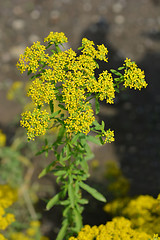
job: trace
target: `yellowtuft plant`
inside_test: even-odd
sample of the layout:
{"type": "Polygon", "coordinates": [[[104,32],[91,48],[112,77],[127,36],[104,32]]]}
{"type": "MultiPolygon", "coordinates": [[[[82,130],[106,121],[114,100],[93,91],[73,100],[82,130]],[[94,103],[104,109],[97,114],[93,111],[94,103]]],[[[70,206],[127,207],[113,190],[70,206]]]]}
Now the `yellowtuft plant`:
{"type": "Polygon", "coordinates": [[[144,79],[144,73],[139,69],[135,63],[128,59],[126,59],[123,65],[116,70],[111,69],[110,72],[105,70],[99,74],[97,78],[95,76],[95,70],[99,67],[97,60],[108,62],[108,50],[103,44],[95,46],[94,42],[83,37],[82,44],[79,50],[81,51],[79,55],[70,48],[62,52],[63,44],[68,41],[64,33],[52,32],[43,40],[47,45],[43,45],[39,42],[33,43],[32,47],[27,47],[17,63],[17,67],[21,73],[28,70],[28,75],[32,74],[30,78],[31,83],[28,91],[28,95],[31,99],[34,105],[33,111],[26,111],[22,113],[21,126],[26,128],[28,136],[28,140],[32,140],[41,135],[45,135],[47,131],[53,128],[58,128],[57,138],[50,144],[45,139],[45,145],[39,154],[53,150],[55,158],[39,175],[41,178],[49,172],[54,174],[57,178],[57,181],[60,185],[60,192],[55,195],[47,204],[47,210],[51,209],[54,205],[58,204],[63,207],[63,219],[62,226],[57,236],[56,240],[68,239],[72,235],[79,232],[82,227],[82,216],[83,206],[89,202],[82,197],[82,190],[89,192],[93,197],[105,203],[106,199],[103,195],[93,188],[84,183],[89,176],[87,161],[94,156],[88,144],[89,141],[102,145],[106,143],[110,143],[114,141],[114,131],[109,129],[107,131],[103,120],[100,125],[94,115],[99,113],[100,106],[98,102],[104,100],[110,104],[114,103],[115,96],[121,87],[129,87],[140,90],[148,85],[144,79]],[[95,99],[96,107],[95,114],[91,104],[91,99],[95,99]],[[55,111],[54,102],[58,102],[59,110],[55,111]],[[94,137],[88,133],[93,132],[97,135],[94,137]]]}

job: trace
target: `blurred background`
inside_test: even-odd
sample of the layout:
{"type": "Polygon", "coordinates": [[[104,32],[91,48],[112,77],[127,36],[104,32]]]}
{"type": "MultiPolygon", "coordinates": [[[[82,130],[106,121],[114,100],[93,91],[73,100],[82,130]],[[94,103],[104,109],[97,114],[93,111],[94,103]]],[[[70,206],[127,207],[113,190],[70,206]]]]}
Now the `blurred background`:
{"type": "Polygon", "coordinates": [[[118,95],[115,100],[115,104],[111,106],[101,103],[101,108],[99,116],[100,120],[105,120],[106,125],[106,129],[110,128],[115,130],[115,143],[105,145],[101,148],[94,146],[95,158],[92,165],[97,168],[97,171],[91,170],[91,178],[94,183],[96,181],[102,183],[104,168],[106,161],[111,160],[118,162],[124,175],[128,180],[130,184],[130,195],[149,194],[156,196],[160,191],[160,179],[159,175],[160,169],[160,86],[160,0],[58,0],[4,0],[0,0],[0,105],[0,127],[8,138],[8,144],[11,144],[15,129],[12,124],[15,120],[16,116],[21,114],[22,107],[15,101],[9,101],[6,96],[8,90],[13,83],[17,81],[26,81],[27,76],[21,76],[16,67],[16,63],[20,54],[35,41],[42,41],[52,31],[64,32],[68,38],[68,45],[64,46],[67,48],[71,47],[75,50],[80,46],[82,38],[86,37],[98,44],[104,43],[109,51],[109,63],[101,68],[115,68],[122,65],[125,58],[127,57],[137,62],[138,66],[145,71],[148,87],[141,91],[127,90],[118,95]]]}

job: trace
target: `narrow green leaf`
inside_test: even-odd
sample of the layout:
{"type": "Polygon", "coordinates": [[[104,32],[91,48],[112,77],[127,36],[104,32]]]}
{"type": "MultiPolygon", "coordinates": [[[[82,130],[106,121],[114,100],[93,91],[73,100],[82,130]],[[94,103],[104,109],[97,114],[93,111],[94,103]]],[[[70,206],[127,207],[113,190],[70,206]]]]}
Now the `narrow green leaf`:
{"type": "Polygon", "coordinates": [[[99,65],[95,60],[96,65],[96,69],[97,67],[99,70],[99,65]]]}
{"type": "MultiPolygon", "coordinates": [[[[120,81],[120,78],[114,78],[114,81],[117,82],[120,81]]],[[[116,84],[117,84],[118,83],[116,83],[116,84]]]]}
{"type": "Polygon", "coordinates": [[[71,205],[67,206],[63,211],[63,216],[66,217],[67,217],[69,211],[71,207],[71,205]]]}
{"type": "Polygon", "coordinates": [[[73,144],[75,144],[77,141],[79,137],[79,134],[75,134],[77,135],[73,135],[75,136],[72,138],[70,143],[73,144]]]}
{"type": "Polygon", "coordinates": [[[50,115],[50,118],[53,118],[58,115],[61,111],[62,110],[59,110],[55,112],[50,115]]]}
{"type": "Polygon", "coordinates": [[[122,76],[122,74],[117,71],[113,69],[110,69],[111,72],[118,76],[122,76]]]}
{"type": "Polygon", "coordinates": [[[46,209],[49,210],[55,205],[59,202],[60,197],[60,193],[59,193],[54,196],[54,197],[50,199],[46,206],[46,209]]]}
{"type": "Polygon", "coordinates": [[[38,177],[39,178],[43,177],[44,176],[49,172],[51,171],[51,167],[52,168],[56,165],[57,161],[55,161],[53,162],[47,166],[47,167],[42,170],[38,177]]]}
{"type": "Polygon", "coordinates": [[[67,172],[64,170],[59,170],[53,173],[55,174],[53,175],[57,176],[61,176],[65,174],[67,172]]]}
{"type": "Polygon", "coordinates": [[[82,46],[77,49],[80,50],[84,48],[83,46],[82,46]]]}
{"type": "Polygon", "coordinates": [[[113,69],[111,69],[109,70],[113,73],[117,73],[117,71],[113,69]]]}
{"type": "Polygon", "coordinates": [[[118,70],[122,70],[126,67],[119,67],[118,70]]]}
{"type": "Polygon", "coordinates": [[[102,145],[104,144],[104,142],[101,136],[99,138],[102,145]]]}
{"type": "MultiPolygon", "coordinates": [[[[86,161],[91,159],[94,157],[94,154],[91,149],[89,145],[88,146],[88,142],[85,146],[86,153],[85,158],[86,161]]],[[[85,161],[81,161],[84,162],[85,162],[85,161]]]]}
{"type": "Polygon", "coordinates": [[[61,104],[58,104],[58,105],[61,109],[66,110],[65,106],[61,104]]]}
{"type": "Polygon", "coordinates": [[[95,126],[96,130],[101,130],[102,129],[101,125],[96,121],[98,120],[94,120],[93,123],[95,126]]]}
{"type": "Polygon", "coordinates": [[[60,230],[56,239],[57,240],[64,240],[64,236],[65,237],[68,226],[68,219],[65,219],[62,224],[62,226],[60,230]]]}
{"type": "Polygon", "coordinates": [[[95,136],[87,135],[87,140],[94,143],[98,145],[101,145],[101,143],[98,137],[97,139],[95,136]]]}
{"type": "Polygon", "coordinates": [[[79,211],[75,208],[73,209],[75,217],[74,221],[75,219],[75,223],[76,227],[75,225],[76,232],[79,232],[82,227],[82,217],[79,211]]]}
{"type": "Polygon", "coordinates": [[[86,204],[88,204],[89,201],[86,199],[79,199],[78,202],[79,203],[83,205],[86,204]]]}
{"type": "Polygon", "coordinates": [[[82,182],[78,183],[80,184],[80,187],[89,193],[96,199],[103,202],[106,202],[106,200],[104,196],[95,189],[82,182]]]}
{"type": "Polygon", "coordinates": [[[68,200],[60,201],[59,204],[63,206],[68,205],[69,205],[70,201],[67,199],[68,200]]]}
{"type": "Polygon", "coordinates": [[[102,130],[104,130],[105,124],[103,120],[102,121],[102,130]]]}
{"type": "Polygon", "coordinates": [[[75,203],[75,198],[74,189],[71,179],[70,182],[68,186],[68,194],[71,204],[72,207],[74,207],[75,203]]]}

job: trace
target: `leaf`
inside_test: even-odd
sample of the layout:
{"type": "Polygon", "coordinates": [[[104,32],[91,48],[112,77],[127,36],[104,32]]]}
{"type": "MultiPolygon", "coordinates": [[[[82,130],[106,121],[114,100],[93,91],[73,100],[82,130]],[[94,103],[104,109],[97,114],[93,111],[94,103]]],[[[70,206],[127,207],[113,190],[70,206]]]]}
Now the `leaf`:
{"type": "Polygon", "coordinates": [[[98,114],[100,110],[100,106],[99,102],[97,98],[95,98],[95,104],[96,110],[96,114],[98,114]]]}
{"type": "Polygon", "coordinates": [[[55,205],[59,202],[60,197],[60,193],[59,193],[54,196],[54,197],[50,199],[46,206],[46,209],[49,210],[55,205]]]}
{"type": "Polygon", "coordinates": [[[61,176],[65,174],[66,174],[66,170],[59,170],[53,173],[55,174],[53,175],[57,176],[61,176]]]}
{"type": "Polygon", "coordinates": [[[110,69],[111,72],[118,76],[122,76],[122,74],[117,71],[113,69],[110,69]]]}
{"type": "Polygon", "coordinates": [[[75,228],[78,233],[82,227],[82,217],[79,211],[75,208],[72,210],[74,211],[75,219],[74,218],[76,226],[75,228]]]}
{"type": "Polygon", "coordinates": [[[95,60],[96,65],[96,69],[97,67],[99,70],[99,65],[95,60]]]}
{"type": "Polygon", "coordinates": [[[66,217],[67,217],[69,211],[71,207],[71,205],[68,205],[63,211],[63,216],[66,217]]]}
{"type": "Polygon", "coordinates": [[[68,226],[68,219],[65,219],[62,224],[62,226],[60,230],[56,239],[57,240],[64,240],[64,236],[65,237],[68,226]]]}
{"type": "Polygon", "coordinates": [[[67,110],[64,105],[60,104],[58,104],[59,107],[64,110],[67,110]]]}
{"type": "Polygon", "coordinates": [[[101,130],[102,129],[101,125],[96,121],[98,120],[94,120],[93,123],[95,126],[96,130],[101,130]]]}
{"type": "Polygon", "coordinates": [[[71,141],[70,143],[73,144],[75,144],[77,141],[79,137],[79,134],[78,134],[74,135],[74,136],[71,141]]]}
{"type": "Polygon", "coordinates": [[[66,206],[64,205],[69,205],[70,202],[68,198],[67,200],[64,200],[59,202],[60,204],[61,205],[66,206]]]}
{"type": "Polygon", "coordinates": [[[79,184],[81,188],[88,192],[89,193],[96,199],[103,202],[106,202],[106,200],[104,196],[95,189],[82,182],[79,183],[79,184]]]}
{"type": "Polygon", "coordinates": [[[55,161],[53,162],[47,166],[47,167],[42,170],[38,177],[39,178],[43,177],[44,176],[49,172],[51,171],[51,168],[55,166],[57,162],[58,161],[55,161]]]}
{"type": "Polygon", "coordinates": [[[126,67],[119,67],[118,70],[122,70],[126,67]]]}
{"type": "Polygon", "coordinates": [[[73,182],[71,176],[69,177],[70,179],[68,189],[68,195],[71,203],[71,207],[74,207],[75,203],[75,195],[74,188],[72,182],[73,182]]]}
{"type": "Polygon", "coordinates": [[[96,136],[87,135],[87,140],[94,143],[98,145],[101,145],[101,143],[99,139],[100,138],[94,137],[96,136]]]}
{"type": "MultiPolygon", "coordinates": [[[[85,160],[89,160],[93,158],[94,156],[94,154],[91,150],[90,146],[87,144],[85,146],[86,153],[85,160]]],[[[81,161],[84,163],[85,163],[85,161],[81,161]]]]}
{"type": "Polygon", "coordinates": [[[59,110],[55,112],[50,115],[50,118],[53,118],[58,115],[61,111],[62,110],[59,110]]]}
{"type": "Polygon", "coordinates": [[[86,199],[79,199],[78,202],[79,203],[83,205],[86,204],[88,204],[89,201],[86,199]]]}
{"type": "Polygon", "coordinates": [[[103,120],[102,121],[102,130],[104,130],[105,124],[103,120]]]}
{"type": "Polygon", "coordinates": [[[80,50],[84,48],[83,46],[82,46],[77,49],[80,50]]]}

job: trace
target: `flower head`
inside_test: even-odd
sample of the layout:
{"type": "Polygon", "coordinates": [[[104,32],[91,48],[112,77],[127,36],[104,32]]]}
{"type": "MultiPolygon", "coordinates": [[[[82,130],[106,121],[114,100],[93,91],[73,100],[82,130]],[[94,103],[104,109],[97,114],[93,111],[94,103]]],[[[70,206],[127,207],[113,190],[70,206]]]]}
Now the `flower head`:
{"type": "Polygon", "coordinates": [[[131,60],[127,58],[126,58],[124,65],[126,68],[124,74],[124,86],[127,87],[128,87],[141,90],[144,86],[146,88],[148,84],[146,83],[145,78],[144,71],[143,71],[139,68],[138,68],[136,63],[135,62],[131,62],[131,60]]]}
{"type": "Polygon", "coordinates": [[[34,137],[37,136],[43,135],[45,134],[48,127],[49,122],[50,118],[49,117],[49,113],[45,110],[40,110],[35,108],[33,111],[34,112],[27,111],[23,113],[22,114],[22,120],[20,122],[21,126],[25,127],[27,131],[28,139],[29,140],[34,140],[34,137]]]}

